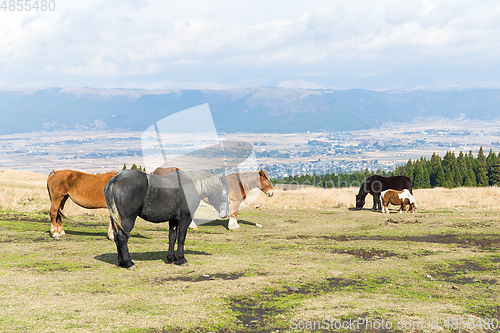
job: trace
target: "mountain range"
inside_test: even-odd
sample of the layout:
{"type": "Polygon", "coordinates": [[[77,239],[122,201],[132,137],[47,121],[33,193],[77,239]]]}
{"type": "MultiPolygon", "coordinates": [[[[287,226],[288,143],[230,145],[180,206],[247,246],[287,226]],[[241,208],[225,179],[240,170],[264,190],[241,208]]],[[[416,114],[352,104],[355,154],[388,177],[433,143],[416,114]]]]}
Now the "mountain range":
{"type": "Polygon", "coordinates": [[[124,130],[143,131],[157,121],[169,115],[197,105],[208,103],[218,132],[267,132],[284,133],[314,131],[339,131],[369,129],[387,122],[410,122],[417,118],[439,117],[453,119],[461,117],[477,120],[492,120],[500,117],[500,89],[486,89],[435,91],[376,91],[359,89],[343,90],[303,89],[271,87],[214,90],[143,90],[121,89],[64,88],[30,89],[18,88],[0,89],[0,134],[6,134],[56,130],[91,129],[124,130]]]}

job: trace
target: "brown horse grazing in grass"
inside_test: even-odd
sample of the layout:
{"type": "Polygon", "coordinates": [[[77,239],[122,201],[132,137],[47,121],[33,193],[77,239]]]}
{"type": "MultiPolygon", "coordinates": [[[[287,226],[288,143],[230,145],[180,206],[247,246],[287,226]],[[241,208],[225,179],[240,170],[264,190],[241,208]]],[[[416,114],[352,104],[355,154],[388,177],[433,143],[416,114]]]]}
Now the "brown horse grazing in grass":
{"type": "Polygon", "coordinates": [[[246,198],[248,192],[255,188],[259,188],[263,192],[269,197],[272,197],[274,193],[274,189],[267,173],[261,169],[260,171],[254,171],[239,173],[233,173],[226,176],[229,182],[229,188],[230,218],[228,226],[228,229],[233,231],[240,227],[237,222],[237,217],[240,205],[246,198]]]}
{"type": "MultiPolygon", "coordinates": [[[[82,172],[70,170],[61,170],[59,171],[52,171],[49,175],[47,181],[47,187],[51,204],[50,212],[51,224],[51,234],[53,238],[57,240],[65,234],[61,218],[64,216],[62,210],[69,196],[78,206],[89,209],[106,208],[106,203],[104,195],[104,187],[108,181],[114,177],[118,172],[110,172],[98,175],[87,174],[82,172]]],[[[108,231],[108,238],[112,240],[114,239],[111,222],[108,231]]]]}
{"type": "Polygon", "coordinates": [[[406,210],[406,206],[409,206],[409,210],[412,214],[417,207],[415,199],[407,188],[401,191],[391,190],[381,191],[382,205],[382,213],[389,213],[388,204],[390,203],[394,205],[400,205],[400,213],[405,212],[406,210]]]}
{"type": "Polygon", "coordinates": [[[176,171],[180,171],[180,169],[176,167],[168,167],[166,168],[158,167],[150,174],[155,175],[166,175],[172,172],[176,171]]]}

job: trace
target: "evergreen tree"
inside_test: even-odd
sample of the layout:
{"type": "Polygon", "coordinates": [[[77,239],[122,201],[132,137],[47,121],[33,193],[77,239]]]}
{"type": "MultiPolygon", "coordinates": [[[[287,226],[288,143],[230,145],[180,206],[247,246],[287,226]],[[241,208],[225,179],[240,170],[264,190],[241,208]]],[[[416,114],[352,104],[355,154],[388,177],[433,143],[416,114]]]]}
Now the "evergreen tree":
{"type": "Polygon", "coordinates": [[[122,170],[126,170],[127,168],[126,163],[124,163],[122,170]]]}
{"type": "Polygon", "coordinates": [[[408,177],[412,182],[413,184],[414,182],[414,167],[412,162],[411,159],[409,159],[406,166],[404,174],[404,176],[408,177]]]}
{"type": "Polygon", "coordinates": [[[437,168],[437,173],[434,187],[446,187],[446,181],[443,169],[440,163],[437,168]]]}
{"type": "Polygon", "coordinates": [[[430,188],[430,184],[428,172],[427,171],[418,160],[415,164],[414,173],[414,178],[413,187],[416,188],[430,188]]]}
{"type": "Polygon", "coordinates": [[[476,177],[474,172],[472,168],[470,168],[469,167],[468,172],[466,177],[470,180],[470,184],[472,185],[468,185],[464,183],[464,186],[470,186],[475,187],[477,186],[476,177]]]}
{"type": "Polygon", "coordinates": [[[496,186],[500,186],[500,162],[498,159],[497,162],[492,166],[490,171],[489,174],[489,179],[490,185],[496,186]]]}
{"type": "Polygon", "coordinates": [[[443,185],[448,188],[452,188],[452,187],[456,186],[456,184],[455,177],[456,179],[455,170],[458,168],[456,158],[454,153],[450,151],[448,151],[445,155],[443,159],[442,163],[445,179],[445,181],[443,185]]]}
{"type": "Polygon", "coordinates": [[[486,166],[484,165],[480,165],[477,172],[476,177],[477,186],[480,187],[484,187],[488,186],[489,182],[487,173],[486,166]]]}
{"type": "Polygon", "coordinates": [[[445,180],[444,177],[444,173],[441,164],[441,158],[435,153],[434,152],[430,160],[430,173],[429,171],[430,181],[431,187],[442,187],[445,180]]]}
{"type": "Polygon", "coordinates": [[[479,162],[478,165],[482,165],[481,164],[486,162],[486,158],[483,151],[483,147],[481,146],[478,153],[477,160],[479,162]]]}
{"type": "Polygon", "coordinates": [[[497,161],[497,157],[495,153],[494,153],[491,148],[487,158],[486,159],[486,169],[489,176],[489,183],[490,185],[494,185],[494,183],[492,181],[492,175],[493,177],[492,168],[496,165],[497,161]]]}
{"type": "Polygon", "coordinates": [[[131,170],[138,170],[138,168],[136,164],[134,163],[130,169],[131,170]]]}

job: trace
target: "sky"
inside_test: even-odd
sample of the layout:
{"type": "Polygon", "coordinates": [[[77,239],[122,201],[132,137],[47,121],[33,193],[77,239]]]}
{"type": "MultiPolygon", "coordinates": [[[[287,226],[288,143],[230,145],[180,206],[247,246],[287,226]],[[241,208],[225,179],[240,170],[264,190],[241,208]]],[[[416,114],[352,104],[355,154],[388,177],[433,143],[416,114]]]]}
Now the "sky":
{"type": "Polygon", "coordinates": [[[89,0],[83,1],[51,0],[54,10],[11,11],[8,6],[0,9],[0,87],[22,88],[31,87],[72,87],[158,89],[197,88],[218,89],[263,86],[314,88],[387,88],[397,81],[407,88],[439,88],[500,87],[500,1],[376,0],[325,1],[257,0],[248,1],[202,0],[171,1],[159,0],[89,0]]]}

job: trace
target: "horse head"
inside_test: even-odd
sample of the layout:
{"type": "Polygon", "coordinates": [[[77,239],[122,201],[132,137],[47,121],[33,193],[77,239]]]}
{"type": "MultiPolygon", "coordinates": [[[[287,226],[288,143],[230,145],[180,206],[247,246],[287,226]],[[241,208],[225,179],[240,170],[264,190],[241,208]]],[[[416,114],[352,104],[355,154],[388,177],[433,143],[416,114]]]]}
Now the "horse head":
{"type": "Polygon", "coordinates": [[[274,193],[274,189],[272,184],[267,173],[261,169],[260,169],[259,173],[260,181],[260,188],[268,197],[272,197],[274,193]]]}
{"type": "Polygon", "coordinates": [[[361,195],[357,194],[359,195],[356,195],[356,210],[361,210],[363,207],[365,203],[365,197],[361,195]]]}
{"type": "Polygon", "coordinates": [[[226,218],[229,214],[229,203],[228,199],[229,187],[229,182],[226,178],[224,174],[220,177],[220,181],[222,189],[213,193],[207,197],[209,202],[219,213],[220,218],[226,218]]]}

